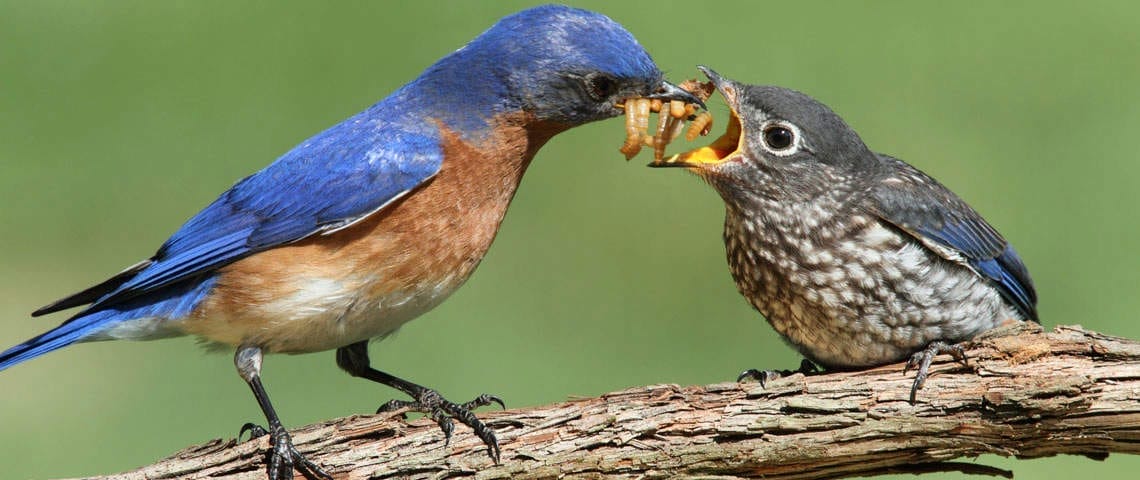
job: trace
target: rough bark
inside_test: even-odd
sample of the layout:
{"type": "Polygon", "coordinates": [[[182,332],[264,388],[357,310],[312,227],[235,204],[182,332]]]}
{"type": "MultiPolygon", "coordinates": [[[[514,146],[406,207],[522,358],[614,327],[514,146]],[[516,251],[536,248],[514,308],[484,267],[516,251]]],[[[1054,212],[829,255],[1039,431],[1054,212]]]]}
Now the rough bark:
{"type": "MultiPolygon", "coordinates": [[[[903,375],[899,364],[864,371],[790,376],[761,385],[728,383],[704,386],[655,385],[533,408],[484,412],[479,415],[499,432],[503,463],[493,466],[479,440],[460,425],[449,447],[443,447],[442,433],[431,420],[404,421],[391,415],[353,416],[297,429],[293,435],[299,449],[341,479],[477,477],[481,478],[671,478],[675,476],[699,476],[703,478],[785,478],[808,479],[944,470],[1007,476],[1009,472],[951,460],[989,453],[1026,459],[1069,453],[1102,460],[1110,453],[1140,453],[1140,343],[1064,325],[1047,334],[1032,324],[985,336],[968,344],[968,368],[940,355],[915,406],[907,402],[912,375],[903,375]]],[[[265,438],[240,444],[231,438],[191,447],[157,463],[105,479],[225,478],[230,479],[264,479],[265,438]]]]}

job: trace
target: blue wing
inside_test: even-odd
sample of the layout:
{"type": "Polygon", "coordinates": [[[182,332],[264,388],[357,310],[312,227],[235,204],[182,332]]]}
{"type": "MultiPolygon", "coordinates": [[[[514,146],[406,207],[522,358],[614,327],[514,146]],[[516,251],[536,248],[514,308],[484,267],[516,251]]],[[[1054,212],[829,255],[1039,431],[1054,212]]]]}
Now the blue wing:
{"type": "Polygon", "coordinates": [[[253,253],[342,228],[375,212],[432,178],[439,171],[443,156],[438,139],[392,126],[378,126],[366,118],[367,111],[315,136],[287,153],[266,168],[240,181],[186,223],[162,245],[154,257],[101,284],[40,309],[37,315],[92,303],[80,316],[209,272],[253,253]]]}
{"type": "Polygon", "coordinates": [[[875,213],[884,220],[896,226],[926,245],[931,242],[942,248],[932,248],[936,253],[949,260],[964,262],[993,283],[999,291],[1025,318],[1037,321],[1036,303],[1037,299],[1033,283],[1025,266],[1012,246],[973,209],[937,181],[898,159],[880,154],[881,161],[895,164],[888,170],[897,173],[872,192],[875,213]]]}

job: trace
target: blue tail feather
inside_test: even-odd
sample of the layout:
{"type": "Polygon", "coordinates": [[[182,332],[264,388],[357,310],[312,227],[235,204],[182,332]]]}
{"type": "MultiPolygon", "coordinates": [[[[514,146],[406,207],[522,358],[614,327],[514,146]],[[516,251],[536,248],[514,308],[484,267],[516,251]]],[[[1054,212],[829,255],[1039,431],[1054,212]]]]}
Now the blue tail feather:
{"type": "MultiPolygon", "coordinates": [[[[215,277],[209,276],[204,278],[196,278],[168,286],[158,291],[109,307],[81,312],[59,326],[0,353],[0,371],[23,362],[78,342],[93,340],[117,339],[118,335],[106,335],[107,331],[122,323],[143,318],[152,318],[176,320],[187,316],[207,294],[215,282],[215,277]]],[[[158,338],[169,336],[156,329],[128,337],[139,339],[158,338]]]]}
{"type": "Polygon", "coordinates": [[[71,320],[56,328],[13,347],[0,354],[0,371],[14,365],[75,343],[94,333],[99,331],[110,321],[114,320],[113,315],[107,315],[105,311],[71,320]]]}

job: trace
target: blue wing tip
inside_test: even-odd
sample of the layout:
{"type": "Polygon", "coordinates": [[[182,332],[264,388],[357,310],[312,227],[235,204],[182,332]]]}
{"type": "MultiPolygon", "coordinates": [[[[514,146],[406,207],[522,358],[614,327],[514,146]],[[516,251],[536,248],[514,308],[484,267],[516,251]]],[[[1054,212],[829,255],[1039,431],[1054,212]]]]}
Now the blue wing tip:
{"type": "Polygon", "coordinates": [[[995,283],[1000,293],[1027,319],[1040,323],[1036,306],[1037,296],[1034,286],[1027,269],[1016,252],[1011,245],[1007,245],[1003,253],[995,258],[976,262],[978,269],[995,283]]]}

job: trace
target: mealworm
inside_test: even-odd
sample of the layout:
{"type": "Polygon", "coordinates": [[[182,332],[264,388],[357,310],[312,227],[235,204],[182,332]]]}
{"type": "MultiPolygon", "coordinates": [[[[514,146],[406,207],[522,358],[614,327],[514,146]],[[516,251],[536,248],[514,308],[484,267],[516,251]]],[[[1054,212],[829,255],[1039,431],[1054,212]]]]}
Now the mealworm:
{"type": "Polygon", "coordinates": [[[699,135],[707,135],[711,129],[713,118],[711,114],[707,111],[699,114],[692,120],[685,136],[687,141],[694,141],[699,135]]]}
{"type": "Polygon", "coordinates": [[[669,117],[670,124],[667,128],[669,131],[669,139],[674,140],[680,136],[684,130],[685,122],[683,118],[669,117]]]}
{"type": "Polygon", "coordinates": [[[624,154],[627,160],[631,159],[641,150],[640,133],[637,128],[637,123],[636,100],[630,100],[625,103],[625,110],[626,120],[625,124],[626,132],[626,138],[625,142],[619,151],[624,154]]]}
{"type": "Polygon", "coordinates": [[[635,108],[635,112],[636,128],[637,132],[642,133],[647,132],[651,103],[650,99],[641,98],[633,101],[635,108]]]}
{"type": "MultiPolygon", "coordinates": [[[[624,109],[626,136],[625,142],[619,150],[628,160],[637,155],[643,147],[652,147],[654,151],[654,159],[659,161],[664,158],[666,147],[684,131],[686,138],[690,141],[695,140],[697,136],[706,135],[711,127],[712,117],[709,112],[698,113],[699,105],[677,101],[663,101],[659,99],[635,98],[614,106],[624,109]],[[658,113],[658,120],[653,136],[648,133],[650,112],[658,113]],[[687,119],[691,122],[687,131],[685,129],[687,119]]],[[[702,100],[707,100],[715,89],[711,82],[699,82],[695,80],[688,80],[680,86],[702,100]]]]}
{"type": "Polygon", "coordinates": [[[686,104],[683,102],[677,101],[671,101],[669,113],[671,117],[676,118],[682,118],[686,117],[685,112],[685,108],[686,104]]]}
{"type": "Polygon", "coordinates": [[[653,138],[654,158],[656,160],[662,160],[664,157],[666,147],[671,140],[671,138],[667,137],[667,128],[669,121],[673,117],[665,114],[663,109],[659,115],[657,129],[653,138]]]}

